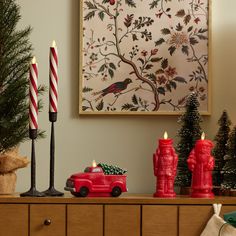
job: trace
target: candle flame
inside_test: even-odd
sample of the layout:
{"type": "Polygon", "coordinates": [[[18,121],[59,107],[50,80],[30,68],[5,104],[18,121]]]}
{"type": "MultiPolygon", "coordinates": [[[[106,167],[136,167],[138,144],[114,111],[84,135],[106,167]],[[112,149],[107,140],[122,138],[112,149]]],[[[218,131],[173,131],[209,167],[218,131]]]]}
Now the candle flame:
{"type": "Polygon", "coordinates": [[[32,60],[32,64],[36,64],[36,57],[34,56],[32,60]]]}
{"type": "Polygon", "coordinates": [[[203,132],[201,136],[201,140],[204,140],[205,138],[205,133],[203,132]]]}
{"type": "Polygon", "coordinates": [[[97,165],[95,160],[93,160],[92,165],[92,167],[96,167],[97,165]]]}
{"type": "Polygon", "coordinates": [[[56,43],[54,39],[53,41],[52,43],[52,47],[56,48],[54,47],[56,47],[56,43]]]}
{"type": "Polygon", "coordinates": [[[168,134],[165,130],[164,137],[164,139],[168,139],[168,134]]]}

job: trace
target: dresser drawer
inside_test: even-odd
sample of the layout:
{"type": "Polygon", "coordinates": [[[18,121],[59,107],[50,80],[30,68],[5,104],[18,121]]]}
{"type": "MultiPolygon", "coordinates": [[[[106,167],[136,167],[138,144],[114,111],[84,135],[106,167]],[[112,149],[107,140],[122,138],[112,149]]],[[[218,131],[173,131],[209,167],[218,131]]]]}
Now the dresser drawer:
{"type": "Polygon", "coordinates": [[[143,205],[142,214],[142,236],[177,236],[178,234],[178,210],[177,206],[169,206],[143,205]]]}
{"type": "Polygon", "coordinates": [[[209,206],[180,206],[179,211],[179,235],[184,236],[199,236],[205,227],[208,221],[211,217],[213,214],[213,208],[210,204],[209,206]]]}
{"type": "Polygon", "coordinates": [[[103,236],[103,206],[101,205],[90,205],[84,204],[86,205],[68,205],[67,208],[67,236],[92,236],[90,235],[97,236],[103,236]]]}
{"type": "Polygon", "coordinates": [[[105,224],[104,235],[107,236],[140,236],[140,232],[141,224],[140,226],[141,216],[141,206],[139,205],[105,205],[105,224]]]}
{"type": "Polygon", "coordinates": [[[26,204],[0,204],[0,235],[9,236],[13,236],[17,235],[20,236],[24,236],[28,235],[28,205],[26,204]]]}
{"type": "Polygon", "coordinates": [[[66,234],[66,209],[65,205],[50,204],[31,204],[30,207],[30,236],[54,236],[52,235],[59,236],[65,236],[66,234]]]}

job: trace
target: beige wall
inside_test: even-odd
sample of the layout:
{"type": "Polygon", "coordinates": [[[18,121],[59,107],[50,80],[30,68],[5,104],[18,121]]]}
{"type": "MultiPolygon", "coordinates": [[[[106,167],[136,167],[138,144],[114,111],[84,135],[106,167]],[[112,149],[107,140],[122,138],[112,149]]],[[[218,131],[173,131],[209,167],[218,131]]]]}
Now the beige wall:
{"type": "MultiPolygon", "coordinates": [[[[78,117],[78,66],[79,62],[78,55],[78,0],[17,0],[21,7],[22,20],[19,27],[30,24],[34,28],[31,38],[39,66],[39,83],[48,84],[48,51],[53,39],[57,41],[60,57],[59,107],[58,121],[56,125],[56,163],[55,180],[57,188],[63,189],[66,178],[73,172],[81,171],[95,159],[99,162],[106,162],[128,168],[128,187],[130,192],[150,193],[154,191],[155,181],[152,170],[152,154],[156,148],[156,140],[163,135],[164,130],[168,131],[169,135],[174,138],[178,127],[176,116],[137,117],[78,117]]],[[[233,121],[236,125],[236,112],[235,107],[236,87],[235,76],[236,60],[236,16],[235,12],[236,4],[235,0],[220,1],[212,0],[213,16],[212,28],[213,34],[212,46],[213,68],[212,91],[212,116],[204,118],[204,128],[208,138],[213,138],[217,128],[216,123],[223,109],[227,109],[233,121]]],[[[37,142],[36,149],[37,175],[37,184],[39,191],[48,188],[49,164],[49,149],[50,125],[48,121],[48,98],[47,93],[44,97],[44,110],[39,117],[39,126],[47,132],[48,137],[37,142]]],[[[30,167],[18,171],[17,191],[21,192],[29,189],[30,181],[30,167]]],[[[30,157],[30,142],[21,145],[21,153],[30,157]]]]}

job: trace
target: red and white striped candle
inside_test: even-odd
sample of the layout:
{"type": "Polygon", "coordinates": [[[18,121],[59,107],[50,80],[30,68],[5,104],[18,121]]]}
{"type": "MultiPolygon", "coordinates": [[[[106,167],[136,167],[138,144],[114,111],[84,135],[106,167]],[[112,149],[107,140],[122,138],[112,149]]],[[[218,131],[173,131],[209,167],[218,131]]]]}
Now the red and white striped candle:
{"type": "Polygon", "coordinates": [[[34,57],[30,66],[30,89],[29,110],[29,128],[32,129],[38,129],[38,88],[37,84],[38,78],[38,67],[36,62],[36,58],[34,57]]]}
{"type": "Polygon", "coordinates": [[[57,112],[58,96],[58,53],[56,43],[54,40],[50,49],[50,70],[49,74],[50,78],[50,84],[49,95],[50,101],[49,108],[49,112],[57,112]]]}

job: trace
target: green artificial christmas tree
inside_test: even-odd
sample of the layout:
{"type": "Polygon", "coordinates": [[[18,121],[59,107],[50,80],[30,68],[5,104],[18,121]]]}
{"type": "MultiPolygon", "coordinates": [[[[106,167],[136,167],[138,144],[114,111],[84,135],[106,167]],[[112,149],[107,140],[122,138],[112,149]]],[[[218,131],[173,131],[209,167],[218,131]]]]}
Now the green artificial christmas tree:
{"type": "Polygon", "coordinates": [[[178,121],[182,126],[178,131],[177,135],[180,139],[178,145],[177,143],[178,162],[177,175],[175,181],[175,185],[183,187],[189,187],[191,183],[191,173],[188,169],[187,163],[187,159],[189,155],[195,144],[196,140],[200,139],[202,131],[201,130],[200,124],[202,120],[198,110],[199,104],[198,99],[196,93],[192,93],[188,96],[185,107],[185,111],[178,121]]]}
{"type": "Polygon", "coordinates": [[[105,175],[122,175],[126,173],[128,171],[126,170],[125,170],[117,166],[110,165],[102,163],[99,163],[98,166],[102,168],[104,172],[105,175]]]}
{"type": "Polygon", "coordinates": [[[231,122],[228,115],[226,111],[224,110],[218,122],[219,128],[214,140],[216,141],[215,146],[212,152],[213,155],[215,159],[215,167],[213,171],[213,185],[215,186],[219,186],[221,185],[223,176],[222,175],[222,171],[223,167],[225,164],[224,156],[226,155],[227,151],[227,143],[229,136],[231,122]]]}
{"type": "Polygon", "coordinates": [[[229,138],[227,144],[227,152],[224,158],[225,160],[225,164],[223,168],[223,181],[222,185],[221,185],[223,189],[236,189],[236,126],[235,126],[229,135],[229,138]]]}
{"type": "MultiPolygon", "coordinates": [[[[0,0],[0,154],[4,153],[13,148],[28,138],[28,103],[29,81],[28,77],[29,67],[32,57],[32,46],[29,41],[29,35],[31,31],[30,27],[20,30],[16,29],[17,24],[21,17],[19,7],[15,2],[15,0],[0,0]]],[[[39,87],[39,93],[43,92],[43,87],[39,87]]]]}

